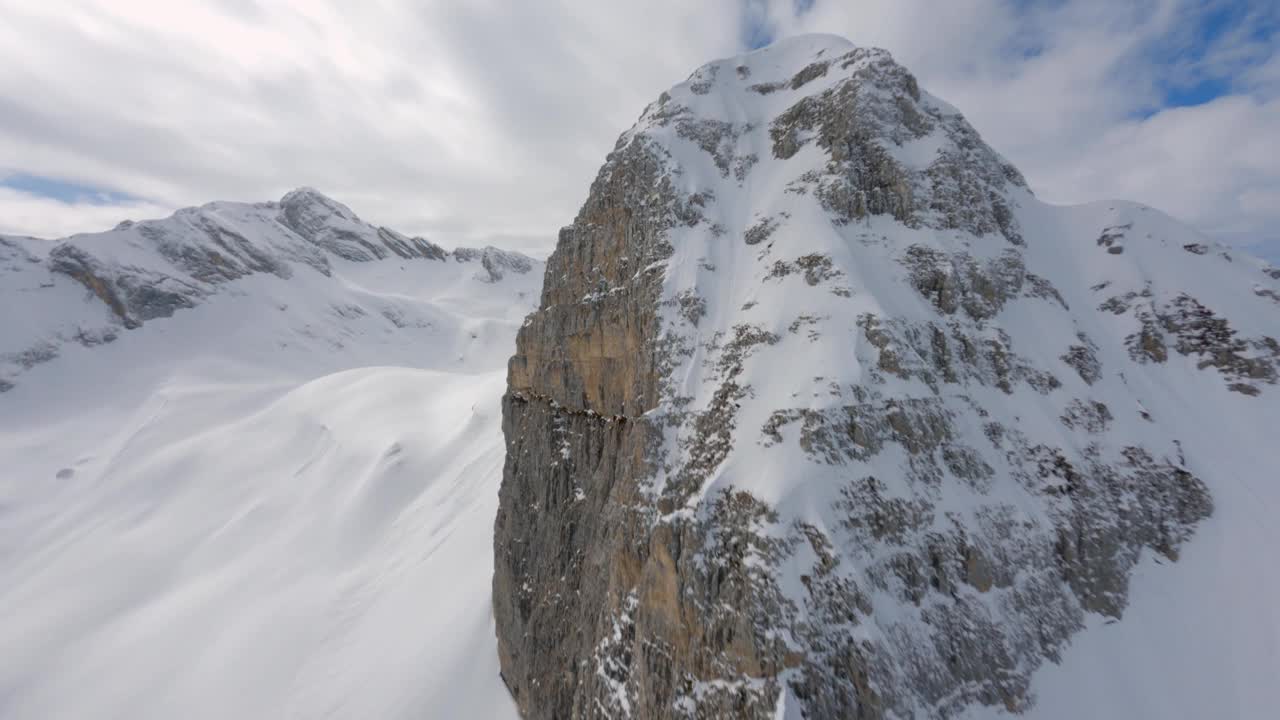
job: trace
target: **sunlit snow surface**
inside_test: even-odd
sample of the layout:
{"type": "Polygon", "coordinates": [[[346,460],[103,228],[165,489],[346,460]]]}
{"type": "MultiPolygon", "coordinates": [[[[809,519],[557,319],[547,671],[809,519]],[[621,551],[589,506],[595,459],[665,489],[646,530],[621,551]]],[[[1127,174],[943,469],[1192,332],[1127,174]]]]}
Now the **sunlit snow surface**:
{"type": "MultiPolygon", "coordinates": [[[[332,279],[300,265],[289,279],[260,274],[236,280],[214,298],[96,347],[64,346],[58,358],[27,370],[0,400],[0,718],[503,718],[515,711],[499,677],[490,607],[493,529],[503,458],[499,403],[516,329],[536,303],[543,267],[489,284],[455,263],[396,259],[360,264],[334,260],[332,279]]],[[[1035,673],[1033,718],[1271,718],[1280,704],[1280,408],[1273,385],[1254,398],[1224,391],[1224,379],[1182,355],[1145,367],[1112,350],[1100,360],[1108,375],[1089,391],[1117,410],[1114,441],[1155,442],[1166,430],[1181,441],[1190,470],[1207,482],[1216,507],[1171,565],[1146,556],[1134,574],[1124,618],[1075,634],[1060,664],[1047,663],[1035,673]],[[1160,426],[1138,419],[1137,399],[1160,426]]],[[[1105,297],[1155,284],[1163,295],[1189,290],[1247,336],[1280,336],[1280,308],[1254,292],[1270,282],[1248,258],[1186,253],[1182,245],[1204,240],[1156,211],[1123,202],[1052,209],[1026,196],[1019,212],[1029,265],[1062,290],[1072,315],[1016,301],[999,318],[1034,365],[1050,367],[1079,329],[1117,349],[1132,322],[1094,310],[1105,297]],[[1099,229],[1132,223],[1122,260],[1096,246],[1099,229]]],[[[999,250],[957,233],[934,234],[875,217],[841,235],[816,205],[785,189],[800,168],[782,174],[764,144],[747,183],[717,196],[717,210],[741,225],[786,211],[791,220],[777,238],[780,259],[825,251],[847,270],[852,299],[767,281],[736,226],[721,240],[691,231],[675,238],[667,288],[695,288],[707,301],[705,327],[728,327],[739,318],[782,334],[795,316],[873,312],[886,317],[932,317],[926,303],[903,280],[894,253],[916,241],[988,255],[999,250]]],[[[794,352],[795,343],[760,349],[741,379],[757,391],[738,426],[758,429],[774,409],[827,402],[793,397],[777,377],[854,377],[858,338],[845,332],[794,352]]],[[[748,438],[718,475],[791,513],[820,506],[822,488],[789,486],[798,456],[756,451],[748,438]]],[[[52,289],[39,304],[0,307],[0,332],[34,337],[50,326],[105,312],[70,284],[52,289]]],[[[727,119],[781,112],[784,95],[700,95],[727,119]]],[[[1059,433],[1056,408],[1037,396],[1016,409],[1037,434],[1059,433]]],[[[721,176],[705,153],[684,142],[684,183],[721,176]]],[[[750,59],[753,83],[802,64],[763,53],[750,59]]],[[[689,373],[684,390],[704,402],[710,390],[689,373]]],[[[903,149],[905,163],[931,155],[928,143],[903,149]]],[[[786,693],[777,702],[779,718],[798,716],[786,693]]],[[[1002,709],[972,707],[968,718],[1003,717],[1002,709]]],[[[822,161],[811,144],[795,162],[822,161]]]]}
{"type": "MultiPolygon", "coordinates": [[[[258,274],[234,282],[230,291],[94,348],[67,347],[60,358],[32,369],[0,401],[0,718],[511,718],[515,710],[499,678],[489,601],[493,519],[503,457],[499,402],[515,331],[537,297],[542,268],[492,284],[478,281],[475,268],[440,262],[390,260],[376,263],[336,263],[334,279],[301,267],[289,280],[258,274]],[[399,308],[403,329],[374,312],[344,318],[335,305],[399,308]]],[[[1216,377],[1195,375],[1196,385],[1167,385],[1162,372],[1130,372],[1153,416],[1198,428],[1183,437],[1189,458],[1214,457],[1215,468],[1195,468],[1211,481],[1216,508],[1173,566],[1146,560],[1135,576],[1125,619],[1077,634],[1059,666],[1047,665],[1036,674],[1034,718],[1261,718],[1280,705],[1280,575],[1271,556],[1280,543],[1280,484],[1274,466],[1277,417],[1254,399],[1216,391],[1216,377]]],[[[1183,252],[1152,248],[1171,265],[1150,270],[1166,277],[1182,272],[1183,252]]],[[[1107,218],[1114,204],[1053,212],[1107,218]]],[[[971,708],[972,718],[1004,715],[992,708],[971,708]]],[[[1105,274],[1103,268],[1071,268],[1063,255],[1061,270],[1105,274]]],[[[1274,319],[1239,317],[1261,329],[1274,319]]],[[[1057,253],[1044,241],[1029,251],[1057,253]]]]}
{"type": "Polygon", "coordinates": [[[491,537],[503,456],[499,403],[515,329],[536,298],[542,268],[492,284],[478,280],[476,264],[399,259],[365,264],[336,262],[334,279],[302,267],[288,280],[262,274],[235,281],[232,290],[168,319],[152,321],[105,346],[66,349],[62,357],[32,369],[0,401],[0,716],[4,718],[463,718],[512,717],[515,711],[499,677],[490,607],[491,537]],[[396,307],[406,328],[396,328],[378,313],[339,315],[333,306],[396,307]]]}
{"type": "MultiPolygon", "coordinates": [[[[1132,578],[1128,608],[1119,622],[1091,614],[1088,629],[1073,636],[1060,664],[1046,663],[1033,675],[1036,703],[1024,717],[1072,720],[1079,718],[1280,718],[1280,445],[1280,386],[1265,385],[1259,398],[1225,391],[1225,381],[1211,369],[1197,369],[1195,358],[1171,353],[1169,363],[1141,365],[1111,348],[1099,356],[1107,375],[1089,391],[1118,410],[1108,441],[1152,444],[1164,431],[1180,439],[1191,471],[1206,481],[1216,506],[1172,564],[1145,552],[1132,578]],[[1135,402],[1139,400],[1158,425],[1141,420],[1135,402]]],[[[697,229],[677,230],[665,285],[668,294],[692,287],[707,301],[703,326],[724,327],[747,321],[783,335],[789,319],[805,315],[847,318],[861,311],[889,317],[935,316],[903,278],[895,257],[912,242],[995,255],[1003,241],[932,230],[911,230],[883,215],[837,230],[817,204],[784,188],[810,164],[819,169],[826,158],[810,143],[783,169],[768,147],[748,148],[762,159],[742,184],[723,181],[710,156],[669,128],[657,130],[683,170],[683,189],[716,188],[715,221],[744,223],[787,214],[772,257],[790,259],[805,253],[826,252],[850,277],[839,280],[854,288],[852,304],[818,289],[807,293],[762,277],[767,268],[740,239],[747,226],[730,225],[723,239],[697,229]]],[[[1026,265],[1053,281],[1073,313],[1046,312],[1031,300],[1013,301],[996,319],[1037,367],[1050,367],[1076,332],[1082,330],[1120,349],[1133,321],[1095,309],[1108,296],[1153,285],[1163,297],[1186,291],[1229,319],[1241,337],[1280,336],[1280,304],[1260,292],[1278,285],[1257,260],[1214,243],[1155,209],[1119,200],[1056,208],[1024,194],[1017,216],[1026,239],[1026,265]],[[1129,226],[1123,257],[1109,254],[1095,242],[1103,228],[1129,226]],[[1184,249],[1187,244],[1206,244],[1207,257],[1184,249]]],[[[847,378],[857,375],[855,337],[830,333],[800,354],[787,342],[760,348],[737,381],[754,389],[737,418],[739,427],[761,428],[772,410],[783,407],[824,407],[826,393],[816,381],[812,399],[786,395],[803,378],[847,378]]],[[[679,86],[671,91],[675,101],[693,107],[693,116],[734,122],[774,117],[796,99],[782,92],[760,95],[740,88],[731,67],[748,66],[752,83],[784,78],[831,45],[828,57],[847,49],[843,40],[817,36],[727,61],[711,92],[702,96],[679,86]]],[[[735,451],[703,490],[704,497],[729,484],[822,526],[823,493],[837,487],[802,486],[815,472],[790,472],[804,455],[762,451],[749,436],[735,437],[735,451]]],[[[1052,405],[1035,400],[1016,407],[1025,429],[1071,444],[1052,405]]],[[[715,386],[693,371],[680,378],[679,394],[697,397],[691,407],[704,407],[715,386]]],[[[923,164],[932,154],[927,138],[897,150],[907,165],[923,164]]],[[[971,706],[964,718],[1011,717],[1003,708],[971,706]]],[[[784,691],[778,702],[778,717],[800,717],[784,691]]],[[[840,78],[835,72],[805,87],[810,97],[840,78]]],[[[981,399],[993,390],[967,386],[965,391],[981,399]]]]}

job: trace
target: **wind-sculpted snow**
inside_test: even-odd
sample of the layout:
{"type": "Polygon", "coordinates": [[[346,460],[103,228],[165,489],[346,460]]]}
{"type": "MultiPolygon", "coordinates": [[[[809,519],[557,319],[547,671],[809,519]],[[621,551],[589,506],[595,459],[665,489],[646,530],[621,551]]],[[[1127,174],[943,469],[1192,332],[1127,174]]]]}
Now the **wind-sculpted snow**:
{"type": "MultiPolygon", "coordinates": [[[[542,263],[492,249],[460,257],[415,240],[398,252],[380,239],[403,237],[356,223],[349,211],[325,201],[344,217],[325,220],[380,249],[381,259],[353,259],[311,244],[279,223],[280,206],[218,203],[116,231],[60,241],[0,240],[0,336],[9,351],[3,371],[18,373],[0,399],[0,717],[17,720],[60,718],[510,718],[517,714],[499,678],[490,604],[492,524],[502,463],[500,413],[504,362],[519,324],[538,299],[542,263]],[[136,328],[83,283],[112,292],[136,328]],[[82,257],[78,279],[50,266],[82,257]],[[175,307],[162,302],[169,292],[185,300],[175,307]]],[[[310,224],[315,237],[378,255],[349,236],[310,224]]]]}
{"type": "MultiPolygon", "coordinates": [[[[1271,449],[1251,446],[1280,416],[1278,315],[1264,291],[1277,286],[1265,267],[1215,250],[1203,238],[1153,210],[1123,202],[1060,209],[1036,201],[1022,178],[950,107],[925,92],[886,54],[827,37],[805,37],[706,66],[650,106],[608,157],[580,213],[550,259],[541,304],[519,334],[504,406],[507,457],[496,529],[494,604],[504,679],[526,717],[873,718],[1055,711],[1036,704],[1037,681],[1101,620],[1126,626],[1135,575],[1158,561],[1175,576],[1206,526],[1241,511],[1241,487],[1265,482],[1271,449]]],[[[1261,599],[1248,606],[1270,632],[1280,618],[1261,599]]],[[[1141,700],[1126,715],[1142,716],[1161,701],[1141,700]]],[[[1233,681],[1220,675],[1205,685],[1225,691],[1233,681]]],[[[1275,692],[1259,682],[1251,698],[1275,692]]],[[[1251,657],[1267,657],[1255,639],[1251,657]]]]}

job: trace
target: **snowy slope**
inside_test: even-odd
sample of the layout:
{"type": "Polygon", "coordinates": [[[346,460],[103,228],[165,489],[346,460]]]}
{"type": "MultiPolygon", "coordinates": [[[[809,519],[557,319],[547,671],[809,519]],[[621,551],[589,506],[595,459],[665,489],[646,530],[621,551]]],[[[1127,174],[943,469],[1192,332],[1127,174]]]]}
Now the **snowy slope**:
{"type": "MultiPolygon", "coordinates": [[[[272,204],[219,203],[62,242],[0,237],[0,718],[168,717],[515,717],[499,674],[489,602],[493,528],[503,456],[499,406],[513,337],[538,297],[543,265],[492,249],[450,251],[365,223],[340,204],[305,189],[272,204]]],[[[670,473],[654,479],[653,493],[681,498],[664,523],[697,515],[701,503],[728,488],[749,492],[786,519],[849,543],[834,508],[847,479],[880,476],[890,501],[920,501],[969,521],[986,506],[1013,507],[1021,520],[1050,527],[1060,509],[1013,477],[1024,463],[985,433],[992,421],[1072,459],[1094,451],[1114,466],[1125,447],[1147,448],[1162,466],[1203,480],[1213,512],[1169,525],[1177,559],[1138,545],[1118,617],[1087,609],[1052,658],[1032,653],[1008,675],[1028,718],[1269,717],[1280,704],[1280,574],[1270,556],[1280,542],[1276,436],[1280,415],[1269,339],[1280,335],[1280,272],[1227,252],[1154,210],[1118,201],[1064,209],[1039,203],[1004,161],[968,135],[953,108],[923,92],[917,104],[942,116],[930,131],[913,132],[891,93],[867,105],[886,134],[874,139],[908,174],[887,178],[883,166],[857,168],[888,188],[879,197],[846,193],[828,170],[819,107],[774,137],[774,122],[799,102],[837,87],[850,68],[809,69],[854,50],[842,40],[813,36],[707,66],[649,110],[623,143],[643,135],[667,154],[668,179],[694,222],[673,225],[661,276],[661,323],[689,350],[671,367],[669,393],[694,415],[711,418],[730,371],[742,406],[723,423],[731,449],[705,475],[687,472],[689,448],[707,449],[692,423],[670,413],[670,473]],[[868,402],[890,398],[939,398],[950,422],[950,450],[974,451],[992,474],[968,468],[981,491],[957,481],[953,467],[921,465],[891,436],[871,460],[836,442],[829,460],[802,446],[802,431],[868,402]],[[941,326],[958,354],[960,336],[999,348],[947,380],[922,331],[941,326]],[[1185,295],[1230,324],[1189,325],[1185,295]],[[908,186],[927,201],[904,223],[895,193],[908,186]],[[939,151],[963,152],[935,173],[939,151]]],[[[929,633],[903,581],[872,591],[856,637],[889,645],[904,633],[925,648],[929,633]]],[[[949,580],[1016,633],[1029,619],[999,605],[1003,569],[1020,582],[1044,569],[1008,562],[987,591],[949,580]]],[[[979,675],[946,706],[963,718],[1008,717],[1001,706],[975,700],[988,678],[979,675]]],[[[803,549],[779,569],[780,589],[799,598],[816,559],[803,549]]],[[[846,570],[873,569],[896,548],[840,546],[846,570]]],[[[782,717],[798,717],[799,703],[784,682],[766,701],[782,717]]],[[[731,684],[705,682],[689,698],[706,703],[731,684]]],[[[1013,537],[1034,546],[1043,532],[1013,537]]]]}
{"type": "MultiPolygon", "coordinates": [[[[209,235],[186,233],[191,217],[218,217],[274,268],[204,283],[128,229],[65,241],[93,256],[101,277],[144,276],[192,290],[190,304],[130,328],[80,282],[26,259],[0,271],[5,349],[42,344],[57,352],[30,367],[9,363],[11,385],[0,401],[0,718],[509,717],[514,711],[498,677],[489,603],[492,522],[502,458],[498,405],[511,338],[538,293],[542,264],[496,251],[392,253],[345,258],[277,223],[279,204],[218,203],[151,223],[187,247],[206,248],[209,235]],[[83,343],[76,338],[95,333],[112,341],[83,343]]],[[[39,260],[60,245],[48,241],[10,240],[39,260]]],[[[367,226],[346,218],[331,225],[366,233],[367,226]]],[[[317,237],[334,229],[320,221],[317,237]]]]}
{"type": "MultiPolygon", "coordinates": [[[[969,445],[991,448],[979,431],[984,418],[961,404],[975,404],[1041,442],[1079,452],[1092,442],[1111,454],[1124,445],[1154,448],[1206,481],[1215,507],[1174,564],[1146,549],[1133,577],[1131,601],[1119,621],[1088,612],[1089,630],[1071,640],[1059,666],[1048,662],[1034,675],[1032,717],[1270,717],[1280,700],[1280,568],[1271,559],[1280,544],[1277,430],[1280,426],[1280,386],[1275,385],[1276,338],[1280,338],[1280,273],[1246,256],[1232,254],[1155,210],[1121,201],[1059,209],[1039,202],[1015,182],[1004,186],[1026,248],[1017,248],[998,233],[969,233],[925,212],[915,229],[881,213],[833,225],[831,207],[786,188],[807,172],[824,172],[828,157],[813,139],[785,163],[771,156],[769,128],[801,96],[815,97],[849,75],[834,68],[795,91],[751,92],[748,83],[791,82],[797,70],[853,50],[839,39],[801,38],[759,53],[706,67],[670,95],[695,118],[756,125],[736,141],[735,152],[760,157],[743,182],[729,182],[712,156],[673,127],[640,126],[661,139],[685,173],[678,180],[687,190],[715,189],[708,217],[728,231],[723,239],[696,229],[674,232],[665,288],[668,298],[693,288],[706,302],[697,345],[677,394],[695,397],[693,407],[707,407],[719,386],[705,381],[706,329],[756,326],[785,339],[776,345],[759,347],[735,381],[754,390],[737,420],[734,451],[699,491],[704,498],[727,486],[746,490],[788,516],[834,530],[841,518],[827,509],[838,503],[836,478],[862,472],[889,479],[906,469],[906,457],[884,459],[833,472],[812,465],[791,434],[774,449],[758,433],[781,407],[818,412],[847,404],[850,385],[882,386],[887,396],[930,397],[919,375],[895,378],[853,319],[869,315],[903,321],[903,327],[947,318],[912,284],[903,253],[914,244],[991,263],[1016,248],[1027,271],[1046,279],[1066,307],[1051,297],[1030,297],[1030,287],[997,308],[990,322],[1029,367],[1047,369],[1064,387],[1045,394],[1024,386],[1009,394],[976,380],[941,391],[969,445]],[[1204,366],[1210,355],[1167,350],[1168,361],[1154,362],[1128,352],[1143,297],[1124,312],[1100,309],[1109,299],[1150,290],[1156,315],[1184,293],[1229,321],[1232,333],[1250,344],[1240,354],[1261,360],[1248,394],[1227,391],[1242,375],[1204,366]],[[1115,417],[1102,435],[1068,428],[1060,420],[1075,399],[1104,401],[1115,417]],[[1095,343],[1102,377],[1088,384],[1061,358],[1081,332],[1095,343]],[[830,258],[830,277],[806,283],[800,270],[778,272],[777,262],[796,264],[803,256],[830,258]],[[749,247],[742,240],[760,218],[777,222],[765,243],[749,247]],[[714,83],[709,93],[697,93],[697,81],[714,83]]],[[[1045,511],[1013,482],[1008,468],[984,453],[998,473],[991,489],[977,494],[946,488],[931,501],[962,515],[1006,501],[1032,517],[1045,511]]],[[[921,137],[882,143],[911,172],[924,172],[954,140],[937,128],[921,137]]],[[[892,613],[877,619],[883,632],[902,627],[892,613]]],[[[925,92],[923,100],[946,115],[956,111],[925,92]]],[[[917,351],[895,336],[890,347],[906,357],[917,351]]],[[[905,498],[931,492],[898,487],[905,498]]],[[[999,623],[1022,621],[995,611],[999,623]]],[[[944,260],[947,275],[961,271],[944,260]]],[[[863,96],[882,90],[866,85],[863,96]]]]}
{"type": "MultiPolygon", "coordinates": [[[[840,519],[827,509],[838,503],[836,479],[860,472],[890,479],[906,468],[905,456],[832,471],[816,466],[788,432],[775,449],[758,434],[779,408],[821,411],[847,404],[851,385],[884,386],[886,396],[929,397],[926,384],[908,370],[896,379],[853,319],[869,315],[913,323],[937,322],[940,314],[911,282],[903,253],[914,244],[991,263],[1018,248],[1027,272],[1043,277],[1062,297],[1011,297],[989,320],[1027,365],[1051,372],[1065,387],[1048,393],[1017,387],[1011,395],[977,380],[942,392],[968,444],[991,447],[979,432],[985,415],[962,407],[973,403],[1042,442],[1076,451],[1096,442],[1110,453],[1127,444],[1157,449],[1206,481],[1215,507],[1174,564],[1145,549],[1133,579],[1131,603],[1119,621],[1089,612],[1089,630],[1070,641],[1059,666],[1047,662],[1035,675],[1033,717],[1269,717],[1280,700],[1280,571],[1271,558],[1280,544],[1277,430],[1280,426],[1280,391],[1274,371],[1280,335],[1280,272],[1220,247],[1155,210],[1119,201],[1060,209],[1039,202],[1015,182],[1004,186],[1025,246],[1021,250],[996,233],[969,233],[926,212],[914,229],[882,213],[833,224],[831,207],[788,189],[807,172],[824,172],[828,157],[812,139],[788,162],[772,156],[769,130],[800,95],[814,97],[849,75],[834,68],[795,91],[751,92],[749,83],[790,82],[799,69],[853,50],[835,38],[802,38],[768,50],[703,68],[667,102],[687,107],[692,118],[756,126],[736,141],[734,153],[759,157],[742,182],[730,182],[711,155],[674,126],[639,125],[661,141],[684,171],[677,182],[689,191],[714,189],[708,219],[727,230],[723,239],[698,228],[674,232],[664,291],[668,298],[692,289],[707,302],[678,395],[694,397],[693,407],[708,407],[719,385],[706,381],[707,329],[757,326],[785,340],[758,348],[735,381],[753,389],[738,418],[733,452],[698,492],[703,499],[728,486],[744,489],[783,513],[834,530],[840,519]],[[1211,354],[1167,352],[1168,361],[1154,362],[1127,352],[1141,309],[1101,310],[1109,299],[1150,290],[1156,314],[1184,293],[1211,310],[1250,344],[1240,354],[1262,360],[1248,394],[1227,391],[1242,375],[1203,366],[1211,354]],[[1104,401],[1115,417],[1102,435],[1067,428],[1060,420],[1074,399],[1104,401]],[[1061,358],[1081,332],[1095,343],[1102,377],[1088,384],[1061,358]],[[764,243],[749,246],[742,240],[761,218],[777,223],[764,243]],[[804,256],[829,258],[813,281],[795,266],[804,256]],[[710,92],[698,93],[697,82],[713,82],[710,92]]],[[[997,473],[993,488],[977,495],[948,488],[931,500],[961,515],[1005,501],[1034,517],[1045,511],[1011,480],[1008,469],[986,454],[997,473]]],[[[882,143],[911,172],[924,172],[954,140],[936,129],[918,138],[882,143]]],[[[908,368],[915,350],[896,336],[890,342],[908,368]]],[[[877,618],[883,632],[902,627],[891,613],[877,618]]],[[[946,115],[956,111],[926,93],[923,100],[946,115]]],[[[892,490],[910,498],[922,490],[900,487],[892,490]]],[[[945,274],[959,274],[959,267],[943,261],[945,274]]],[[[682,320],[672,308],[667,318],[674,327],[682,320]]]]}
{"type": "MultiPolygon", "coordinates": [[[[1197,366],[1206,358],[1170,352],[1169,362],[1137,365],[1118,351],[1099,358],[1104,366],[1119,370],[1095,385],[1091,393],[1114,407],[1143,408],[1155,422],[1136,429],[1132,412],[1113,430],[1139,437],[1154,424],[1179,441],[1188,468],[1206,482],[1214,503],[1213,515],[1201,522],[1175,563],[1148,551],[1134,571],[1128,605],[1120,622],[1090,616],[1088,630],[1075,637],[1057,666],[1049,665],[1035,675],[1032,692],[1038,697],[1034,718],[1272,718],[1280,699],[1280,566],[1271,559],[1280,544],[1280,451],[1275,442],[1280,424],[1280,385],[1260,383],[1257,397],[1224,391],[1222,373],[1197,366]]],[[[1080,275],[1109,288],[1068,297],[1068,303],[1090,306],[1102,299],[1151,286],[1159,299],[1187,292],[1230,322],[1238,336],[1280,338],[1280,272],[1210,241],[1155,210],[1121,201],[1070,208],[1028,207],[1024,221],[1056,229],[1043,247],[1031,246],[1038,266],[1080,275]],[[1133,264],[1120,265],[1100,252],[1063,252],[1088,238],[1093,228],[1128,225],[1124,256],[1133,264]]],[[[1135,328],[1131,317],[1101,311],[1089,332],[1117,343],[1135,328]]]]}
{"type": "Polygon", "coordinates": [[[522,334],[511,382],[508,446],[525,453],[508,466],[503,502],[545,497],[545,519],[500,521],[498,587],[521,589],[499,620],[507,681],[536,718],[590,705],[609,716],[699,717],[733,708],[744,716],[950,717],[1270,717],[1280,702],[1280,585],[1276,430],[1280,425],[1280,270],[1225,250],[1156,210],[1121,201],[1058,208],[1037,201],[1018,172],[983,142],[953,107],[923,91],[888,55],[827,36],[807,36],[705,66],[650,105],[609,156],[574,227],[564,232],[549,267],[543,305],[522,334]],[[533,467],[542,416],[590,436],[568,469],[533,467]],[[587,626],[581,686],[549,688],[568,669],[541,663],[531,650],[587,626]],[[614,361],[610,345],[652,348],[657,378],[598,383],[593,367],[614,361]],[[641,445],[627,436],[638,424],[664,437],[642,464],[615,471],[594,465],[588,448],[641,445]],[[591,324],[627,301],[658,315],[655,334],[636,338],[591,324]],[[540,564],[536,538],[554,538],[557,525],[574,528],[584,547],[567,562],[540,564]],[[557,626],[562,586],[599,601],[557,626]],[[563,566],[589,568],[603,555],[629,571],[564,577],[563,566]],[[594,513],[631,522],[619,533],[589,524],[594,513]],[[577,333],[604,348],[603,359],[577,348],[577,333]],[[562,496],[525,489],[581,487],[580,496],[562,496]],[[597,426],[582,417],[623,418],[626,426],[597,426]]]}
{"type": "Polygon", "coordinates": [[[0,351],[0,393],[13,385],[24,372],[77,346],[92,347],[114,341],[122,332],[200,305],[212,298],[245,292],[234,281],[268,275],[304,283],[319,283],[319,299],[338,315],[368,313],[382,317],[370,327],[428,326],[457,324],[438,316],[442,310],[458,309],[458,301],[449,297],[454,285],[464,280],[463,315],[471,313],[473,303],[482,303],[480,314],[501,306],[506,298],[471,292],[472,282],[495,283],[507,276],[530,275],[532,259],[493,248],[462,248],[449,252],[427,241],[363,222],[347,206],[305,187],[286,194],[279,202],[249,203],[217,202],[182,210],[165,219],[122,223],[109,232],[79,235],[52,242],[30,238],[0,236],[0,351]],[[433,303],[402,304],[360,285],[364,265],[414,270],[409,288],[431,285],[433,303]],[[354,295],[327,290],[350,286],[354,295]],[[340,307],[341,302],[354,302],[351,308],[340,307]]]}

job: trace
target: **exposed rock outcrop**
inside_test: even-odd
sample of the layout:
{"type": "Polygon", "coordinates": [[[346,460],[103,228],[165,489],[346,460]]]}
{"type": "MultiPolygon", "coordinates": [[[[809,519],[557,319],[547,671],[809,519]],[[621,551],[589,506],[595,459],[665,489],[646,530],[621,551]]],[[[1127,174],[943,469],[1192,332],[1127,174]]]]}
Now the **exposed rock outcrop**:
{"type": "MultiPolygon", "coordinates": [[[[1119,409],[1144,404],[1125,371],[1221,391],[1208,370],[1261,391],[1274,381],[1271,341],[1255,327],[1239,331],[1187,294],[1142,285],[1142,268],[1168,262],[1162,284],[1205,287],[1200,254],[1181,250],[1197,236],[1135,206],[1098,214],[1087,225],[1036,202],[1022,179],[955,111],[926,93],[886,54],[826,37],[807,37],[705,67],[651,105],[616,145],[549,261],[541,304],[519,334],[503,407],[507,454],[495,533],[494,607],[503,677],[525,717],[772,718],[784,706],[811,718],[949,717],[976,703],[1018,712],[1033,706],[1031,675],[1058,656],[1091,615],[1123,618],[1132,570],[1146,555],[1173,559],[1214,507],[1200,467],[1180,449],[1176,425],[1119,409]],[[1100,246],[1109,256],[1103,281],[1083,271],[1100,246]],[[734,173],[736,159],[753,156],[748,184],[734,173]],[[1155,232],[1175,234],[1170,249],[1150,239],[1155,232]],[[1169,350],[1196,362],[1174,367],[1169,350]]],[[[1245,287],[1240,302],[1266,302],[1245,287]]]]}

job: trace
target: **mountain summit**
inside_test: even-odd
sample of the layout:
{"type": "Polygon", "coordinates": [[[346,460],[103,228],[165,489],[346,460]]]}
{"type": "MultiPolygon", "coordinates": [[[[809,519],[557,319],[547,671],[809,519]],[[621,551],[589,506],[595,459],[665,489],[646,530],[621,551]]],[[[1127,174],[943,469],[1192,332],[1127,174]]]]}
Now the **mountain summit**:
{"type": "MultiPolygon", "coordinates": [[[[1181,558],[1200,542],[1256,555],[1249,496],[1277,460],[1267,437],[1280,419],[1279,271],[1236,257],[1156,211],[1124,201],[1058,208],[1036,200],[1020,173],[989,146],[955,109],[929,94],[886,53],[827,36],[806,36],[705,66],[649,106],[610,154],[548,263],[540,307],[521,328],[503,405],[506,458],[495,537],[494,607],[503,677],[525,717],[760,718],[954,717],[973,712],[1021,712],[1036,707],[1035,675],[1106,621],[1133,628],[1130,587],[1139,568],[1188,581],[1184,601],[1214,614],[1213,586],[1238,579],[1206,557],[1181,558]]],[[[1140,699],[1169,683],[1172,670],[1110,660],[1140,699]]],[[[1229,675],[1195,674],[1205,697],[1232,694],[1229,675]]],[[[1235,602],[1234,609],[1275,620],[1263,601],[1235,602]]],[[[1128,714],[1148,715],[1160,700],[1139,699],[1128,714]]]]}
{"type": "Polygon", "coordinates": [[[340,202],[303,189],[274,202],[212,204],[61,241],[0,238],[0,718],[510,718],[516,713],[500,681],[489,605],[492,529],[503,457],[499,407],[513,336],[538,297],[543,263],[493,248],[450,250],[364,222],[340,202]]]}
{"type": "MultiPolygon", "coordinates": [[[[13,387],[19,375],[75,346],[90,347],[114,341],[121,333],[195,307],[220,294],[242,292],[234,281],[262,275],[288,280],[301,270],[311,274],[297,283],[309,283],[316,275],[333,279],[335,269],[359,268],[360,264],[393,262],[478,263],[477,273],[447,271],[434,273],[438,280],[449,282],[467,275],[492,284],[508,274],[523,275],[533,270],[534,262],[526,256],[494,248],[446,250],[422,238],[406,236],[391,229],[366,223],[345,205],[310,188],[300,188],[276,202],[251,203],[217,202],[178,211],[166,219],[119,223],[112,231],[77,235],[57,241],[0,236],[0,297],[6,300],[0,312],[0,326],[7,330],[0,339],[0,392],[13,387]]],[[[344,285],[336,280],[333,289],[320,295],[340,296],[344,285]]]]}

